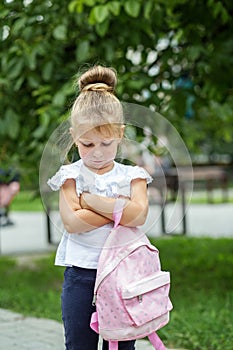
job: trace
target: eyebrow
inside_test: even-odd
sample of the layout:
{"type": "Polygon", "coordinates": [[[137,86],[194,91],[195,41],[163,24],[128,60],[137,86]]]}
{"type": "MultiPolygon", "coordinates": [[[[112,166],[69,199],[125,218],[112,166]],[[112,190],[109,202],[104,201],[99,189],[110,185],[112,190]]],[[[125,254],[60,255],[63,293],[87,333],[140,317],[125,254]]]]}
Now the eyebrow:
{"type": "Polygon", "coordinates": [[[80,143],[81,142],[85,142],[92,143],[93,141],[92,140],[79,138],[80,143]]]}
{"type": "MultiPolygon", "coordinates": [[[[93,143],[96,141],[90,140],[92,139],[87,139],[79,138],[80,143],[81,142],[89,143],[93,143]]],[[[109,141],[109,142],[114,140],[116,138],[105,138],[107,139],[103,139],[96,142],[107,142],[109,141]]]]}

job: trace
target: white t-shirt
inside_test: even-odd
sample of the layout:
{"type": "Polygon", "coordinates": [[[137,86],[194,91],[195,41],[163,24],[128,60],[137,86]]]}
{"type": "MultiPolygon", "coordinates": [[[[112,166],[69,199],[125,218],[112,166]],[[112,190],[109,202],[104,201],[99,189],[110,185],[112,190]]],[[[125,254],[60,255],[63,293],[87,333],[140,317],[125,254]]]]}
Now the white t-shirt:
{"type": "MultiPolygon", "coordinates": [[[[120,195],[130,197],[131,193],[131,180],[139,178],[146,179],[147,183],[151,183],[152,179],[145,169],[135,166],[126,165],[114,162],[114,166],[111,171],[101,175],[93,172],[86,167],[81,159],[80,161],[67,165],[63,165],[53,177],[47,181],[53,191],[58,191],[66,180],[72,178],[76,180],[76,189],[78,196],[84,191],[107,197],[116,198],[120,195]]],[[[79,266],[79,267],[95,269],[97,268],[99,256],[107,236],[114,225],[110,223],[88,232],[80,233],[79,234],[64,232],[56,253],[55,265],[66,266],[79,266]]]]}

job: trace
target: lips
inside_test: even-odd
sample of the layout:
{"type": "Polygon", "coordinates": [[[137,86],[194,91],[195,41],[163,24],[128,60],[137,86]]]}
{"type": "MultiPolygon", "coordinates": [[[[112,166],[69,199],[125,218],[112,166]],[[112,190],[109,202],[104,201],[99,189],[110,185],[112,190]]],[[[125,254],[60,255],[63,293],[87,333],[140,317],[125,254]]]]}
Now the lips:
{"type": "Polygon", "coordinates": [[[93,164],[100,164],[104,163],[104,161],[92,161],[93,164]]]}

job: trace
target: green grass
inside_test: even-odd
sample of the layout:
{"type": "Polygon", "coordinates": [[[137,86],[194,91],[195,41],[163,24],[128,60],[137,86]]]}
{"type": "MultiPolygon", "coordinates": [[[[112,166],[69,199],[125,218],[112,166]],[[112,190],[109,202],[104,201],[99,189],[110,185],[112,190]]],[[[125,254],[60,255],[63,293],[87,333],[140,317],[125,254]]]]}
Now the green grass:
{"type": "Polygon", "coordinates": [[[187,238],[176,237],[176,238],[159,240],[155,243],[160,250],[160,256],[163,264],[163,268],[171,272],[172,285],[171,290],[171,298],[175,309],[171,312],[171,321],[164,329],[160,331],[161,336],[172,347],[181,347],[192,350],[232,350],[233,337],[233,240],[229,239],[187,238]]]}
{"type": "Polygon", "coordinates": [[[199,196],[201,197],[196,197],[195,199],[195,197],[191,199],[190,204],[214,204],[212,205],[217,204],[231,204],[233,203],[233,199],[231,196],[227,201],[223,201],[221,197],[215,197],[213,198],[213,202],[209,203],[207,199],[207,197],[203,197],[199,196]]]}
{"type": "Polygon", "coordinates": [[[31,191],[20,191],[14,199],[11,205],[11,211],[42,211],[43,209],[42,201],[41,200],[39,196],[36,196],[35,192],[31,191]]]}
{"type": "MultiPolygon", "coordinates": [[[[231,350],[233,341],[233,239],[190,238],[184,237],[165,237],[152,241],[159,249],[163,269],[171,271],[171,298],[174,308],[171,314],[171,322],[158,333],[169,348],[183,348],[191,350],[231,350]]],[[[54,253],[38,260],[30,261],[22,266],[16,260],[5,257],[0,257],[0,275],[5,277],[0,279],[0,307],[9,309],[29,315],[49,318],[61,321],[60,302],[60,296],[63,277],[63,268],[54,266],[54,253]]]]}
{"type": "Polygon", "coordinates": [[[194,190],[190,203],[193,204],[223,204],[221,203],[227,204],[231,204],[233,203],[233,199],[232,192],[229,191],[228,196],[226,202],[225,200],[220,192],[214,193],[213,194],[211,203],[208,202],[208,196],[206,191],[200,192],[195,192],[194,190]]]}
{"type": "Polygon", "coordinates": [[[5,277],[0,280],[0,307],[13,310],[27,315],[50,318],[61,321],[60,312],[60,295],[63,276],[63,268],[55,267],[54,264],[54,256],[52,253],[50,256],[34,260],[29,259],[25,264],[19,264],[14,258],[6,257],[0,257],[0,275],[5,277]]]}

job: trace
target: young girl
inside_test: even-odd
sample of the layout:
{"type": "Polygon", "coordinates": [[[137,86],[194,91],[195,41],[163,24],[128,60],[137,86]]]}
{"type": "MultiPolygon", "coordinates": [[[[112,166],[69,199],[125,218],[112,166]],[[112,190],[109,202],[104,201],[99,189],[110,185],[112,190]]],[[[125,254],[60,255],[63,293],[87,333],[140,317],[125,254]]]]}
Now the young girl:
{"type": "MultiPolygon", "coordinates": [[[[124,132],[124,123],[122,107],[120,102],[114,94],[114,89],[116,85],[116,75],[113,69],[100,66],[94,66],[83,74],[79,80],[80,93],[74,103],[71,113],[71,126],[70,130],[74,143],[77,147],[80,158],[77,162],[63,166],[48,182],[52,190],[60,190],[60,213],[65,230],[57,251],[55,265],[66,266],[62,294],[62,316],[65,330],[66,350],[98,350],[98,335],[90,327],[91,314],[95,311],[92,301],[98,260],[106,238],[113,226],[112,214],[117,198],[125,198],[125,204],[120,224],[127,226],[138,226],[144,224],[148,209],[147,184],[152,180],[150,176],[143,168],[121,164],[114,160],[124,132]]],[[[119,342],[119,350],[135,350],[134,341],[119,342]]],[[[103,349],[108,350],[108,343],[103,341],[103,349]]]]}

